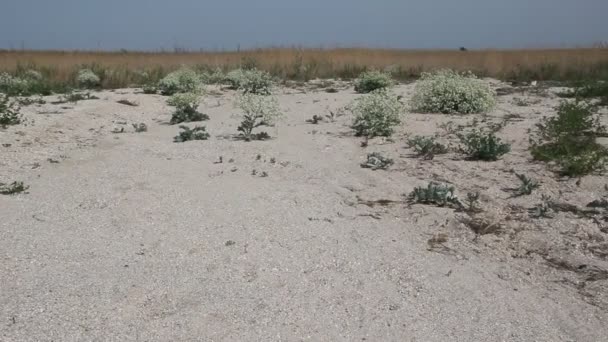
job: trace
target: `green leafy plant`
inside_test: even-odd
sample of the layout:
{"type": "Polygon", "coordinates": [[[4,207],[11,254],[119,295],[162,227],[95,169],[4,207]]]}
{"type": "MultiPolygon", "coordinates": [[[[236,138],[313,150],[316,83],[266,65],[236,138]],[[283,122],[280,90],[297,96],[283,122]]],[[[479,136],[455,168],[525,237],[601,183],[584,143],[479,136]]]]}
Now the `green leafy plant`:
{"type": "Polygon", "coordinates": [[[23,182],[13,182],[10,184],[0,183],[0,194],[5,195],[10,195],[20,193],[28,190],[30,186],[25,186],[23,182]]]}
{"type": "Polygon", "coordinates": [[[136,133],[148,132],[147,131],[148,129],[146,124],[144,123],[140,123],[138,124],[132,124],[133,127],[136,133]]]}
{"type": "Polygon", "coordinates": [[[521,183],[519,187],[515,189],[515,196],[517,197],[526,195],[530,195],[535,189],[539,188],[540,184],[535,180],[527,177],[526,175],[522,174],[518,174],[516,173],[517,178],[519,179],[521,183]]]}
{"type": "Polygon", "coordinates": [[[454,193],[455,189],[453,186],[449,186],[435,182],[431,182],[425,187],[416,187],[409,195],[407,200],[411,203],[417,203],[430,205],[434,205],[442,207],[446,206],[456,208],[462,208],[462,205],[454,193]]]}
{"type": "Polygon", "coordinates": [[[76,77],[76,81],[79,87],[89,89],[95,88],[100,86],[101,82],[100,77],[94,73],[91,69],[80,69],[76,77]]]}
{"type": "Polygon", "coordinates": [[[200,99],[200,95],[196,93],[176,93],[167,100],[168,105],[176,107],[176,109],[172,115],[170,122],[170,124],[176,124],[184,122],[191,122],[208,120],[209,116],[203,113],[198,112],[198,106],[200,99]]]}
{"type": "Polygon", "coordinates": [[[382,89],[372,92],[355,100],[349,107],[355,117],[352,127],[354,129],[357,136],[364,136],[368,138],[372,138],[378,136],[384,136],[388,137],[394,133],[394,127],[400,123],[400,117],[404,110],[403,106],[396,96],[392,93],[382,89]]]}
{"type": "Polygon", "coordinates": [[[143,86],[142,89],[145,95],[146,94],[156,94],[158,90],[157,85],[153,83],[148,83],[143,86]]]}
{"type": "Polygon", "coordinates": [[[235,103],[236,107],[242,111],[237,115],[242,120],[237,130],[241,132],[241,136],[245,141],[258,140],[263,140],[270,137],[265,131],[257,134],[253,134],[253,129],[263,126],[270,126],[275,124],[278,119],[282,116],[277,99],[271,96],[267,96],[250,93],[246,93],[238,96],[235,103]]]}
{"type": "Polygon", "coordinates": [[[98,96],[92,95],[88,92],[86,93],[69,91],[65,94],[60,96],[58,100],[51,103],[53,104],[76,103],[79,101],[100,99],[99,98],[98,96]]]}
{"type": "Polygon", "coordinates": [[[206,126],[196,126],[192,129],[184,125],[180,125],[179,128],[182,129],[177,136],[174,137],[174,142],[184,142],[194,140],[207,140],[210,136],[206,130],[206,126]]]}
{"type": "Polygon", "coordinates": [[[231,89],[240,90],[245,94],[250,93],[260,95],[270,95],[273,84],[272,76],[267,72],[255,69],[244,70],[242,69],[237,69],[228,73],[225,80],[230,85],[231,89]]]}
{"type": "Polygon", "coordinates": [[[409,139],[408,138],[408,143],[411,148],[413,148],[417,155],[417,156],[421,156],[425,159],[429,160],[434,158],[435,155],[440,154],[444,154],[448,152],[448,148],[444,145],[436,141],[435,137],[415,136],[409,139]]]}
{"type": "Polygon", "coordinates": [[[485,132],[482,130],[475,129],[465,134],[457,134],[462,144],[461,149],[471,160],[496,161],[503,155],[510,151],[510,145],[506,143],[502,143],[500,138],[496,137],[493,131],[485,132]]]}
{"type": "Polygon", "coordinates": [[[387,88],[393,86],[394,82],[390,74],[374,70],[374,71],[363,72],[355,82],[355,91],[362,93],[367,93],[371,92],[375,90],[387,88]]]}
{"type": "Polygon", "coordinates": [[[4,128],[10,125],[16,125],[22,123],[22,116],[19,112],[19,107],[15,103],[10,101],[8,96],[0,94],[0,127],[4,128]]]}
{"type": "Polygon", "coordinates": [[[179,93],[195,93],[200,92],[202,85],[201,77],[193,70],[189,68],[183,67],[170,73],[158,82],[158,88],[162,95],[168,95],[168,96],[179,93]]]}
{"type": "Polygon", "coordinates": [[[479,199],[480,195],[479,192],[467,192],[466,205],[467,203],[466,210],[471,213],[482,211],[481,210],[479,206],[479,199]]]}
{"type": "Polygon", "coordinates": [[[544,161],[555,161],[559,166],[559,172],[564,175],[571,176],[582,176],[603,169],[608,159],[608,149],[595,141],[597,136],[606,133],[606,128],[602,126],[596,113],[596,107],[588,103],[577,101],[570,102],[564,101],[557,107],[557,115],[553,117],[544,117],[537,126],[536,136],[531,139],[531,152],[534,159],[544,161]]]}
{"type": "Polygon", "coordinates": [[[447,69],[437,71],[433,73],[423,73],[421,79],[417,82],[413,96],[410,104],[413,110],[417,112],[428,113],[461,114],[480,113],[487,112],[495,106],[495,91],[491,89],[488,85],[471,73],[461,73],[447,69]]]}
{"type": "Polygon", "coordinates": [[[574,84],[574,89],[563,92],[557,94],[561,97],[571,98],[586,99],[595,98],[599,98],[599,105],[608,105],[608,82],[604,81],[584,81],[582,82],[578,82],[574,84]]]}
{"type": "Polygon", "coordinates": [[[394,162],[393,159],[384,156],[380,153],[374,152],[367,155],[367,159],[366,162],[361,164],[361,167],[366,168],[370,168],[374,171],[380,169],[385,170],[395,163],[394,162]]]}

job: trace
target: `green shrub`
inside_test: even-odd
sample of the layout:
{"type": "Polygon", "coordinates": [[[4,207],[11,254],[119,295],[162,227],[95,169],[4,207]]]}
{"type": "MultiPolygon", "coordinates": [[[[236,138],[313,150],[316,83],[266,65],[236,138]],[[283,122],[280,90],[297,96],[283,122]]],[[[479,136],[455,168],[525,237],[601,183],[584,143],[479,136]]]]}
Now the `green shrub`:
{"type": "Polygon", "coordinates": [[[363,96],[353,102],[349,107],[355,117],[352,127],[355,131],[356,135],[371,138],[378,136],[391,136],[394,132],[394,127],[400,123],[400,117],[404,110],[403,106],[396,95],[383,89],[372,92],[368,95],[363,96]]]}
{"type": "Polygon", "coordinates": [[[159,81],[158,88],[162,95],[172,95],[178,93],[190,93],[199,92],[202,87],[202,82],[200,77],[194,70],[184,67],[172,72],[159,81]]]}
{"type": "Polygon", "coordinates": [[[236,102],[236,107],[240,109],[242,113],[238,115],[242,120],[237,130],[241,133],[242,138],[247,141],[254,140],[261,140],[268,137],[268,133],[264,132],[257,134],[252,133],[255,128],[262,126],[269,126],[274,124],[282,115],[280,111],[277,99],[271,96],[267,96],[250,93],[246,93],[238,96],[236,102]]]}
{"type": "Polygon", "coordinates": [[[9,97],[5,95],[0,94],[0,127],[4,128],[10,125],[16,125],[22,122],[22,116],[19,112],[19,108],[14,102],[10,102],[9,97]]]}
{"type": "Polygon", "coordinates": [[[145,84],[142,88],[144,94],[156,94],[158,90],[157,87],[157,85],[152,83],[147,83],[149,84],[145,84]]]}
{"type": "Polygon", "coordinates": [[[487,112],[495,106],[495,92],[486,84],[482,80],[478,79],[471,73],[460,73],[450,70],[441,70],[433,73],[423,73],[421,79],[417,82],[411,102],[412,109],[417,112],[428,113],[438,113],[451,114],[458,113],[463,114],[487,112]]]}
{"type": "Polygon", "coordinates": [[[25,186],[23,182],[14,182],[10,184],[8,184],[0,183],[0,194],[5,195],[10,195],[20,193],[28,190],[30,186],[25,186]]]}
{"type": "Polygon", "coordinates": [[[500,138],[496,137],[494,132],[485,132],[481,130],[474,130],[465,134],[459,134],[458,136],[462,144],[461,149],[471,160],[495,161],[497,160],[503,155],[510,151],[510,145],[506,143],[502,143],[500,138]]]}
{"type": "Polygon", "coordinates": [[[190,122],[201,121],[209,119],[208,115],[198,112],[198,107],[200,99],[200,95],[195,93],[178,93],[171,96],[167,101],[168,105],[176,107],[176,109],[171,118],[170,124],[176,124],[184,122],[190,122]]]}
{"type": "Polygon", "coordinates": [[[448,148],[444,145],[436,141],[434,137],[415,136],[412,138],[408,139],[408,143],[411,148],[413,148],[417,155],[417,156],[421,156],[425,159],[433,159],[435,155],[440,154],[444,154],[448,152],[448,148]]]}
{"type": "Polygon", "coordinates": [[[15,77],[7,73],[0,73],[0,92],[4,93],[8,95],[24,95],[24,96],[29,94],[29,85],[28,81],[20,78],[15,77]]]}
{"type": "Polygon", "coordinates": [[[527,177],[526,175],[522,174],[518,174],[516,173],[517,178],[519,179],[521,183],[519,187],[515,190],[515,195],[516,197],[533,194],[531,193],[541,185],[537,181],[527,177]]]}
{"type": "Polygon", "coordinates": [[[240,90],[244,93],[249,93],[261,95],[270,95],[273,84],[272,76],[267,72],[255,69],[245,70],[237,69],[227,73],[225,80],[229,84],[231,89],[240,90]]]}
{"type": "Polygon", "coordinates": [[[180,125],[179,128],[183,130],[174,138],[174,142],[184,142],[194,140],[207,140],[210,136],[206,130],[206,126],[196,126],[192,129],[184,125],[180,125]]]}
{"type": "Polygon", "coordinates": [[[463,206],[454,193],[455,189],[454,187],[434,182],[430,182],[426,187],[416,187],[409,195],[407,200],[411,203],[416,203],[434,205],[442,207],[446,206],[458,208],[463,206]]]}
{"type": "Polygon", "coordinates": [[[381,154],[377,152],[374,152],[367,155],[367,161],[361,164],[361,167],[366,168],[370,168],[374,171],[380,169],[385,170],[389,168],[394,162],[392,158],[385,157],[381,154]]]}
{"type": "Polygon", "coordinates": [[[537,124],[536,136],[531,139],[531,152],[534,159],[544,161],[555,161],[560,167],[559,173],[569,176],[582,176],[603,169],[608,157],[608,149],[596,142],[596,137],[606,132],[605,127],[600,124],[599,118],[596,113],[596,107],[590,104],[577,101],[572,102],[564,101],[557,107],[557,116],[551,117],[544,117],[541,122],[537,124]]]}
{"type": "Polygon", "coordinates": [[[235,90],[240,89],[242,84],[243,84],[245,76],[244,75],[244,71],[241,69],[236,69],[227,73],[224,80],[230,87],[231,89],[235,90]]]}
{"type": "Polygon", "coordinates": [[[374,70],[374,71],[363,72],[355,82],[355,91],[362,93],[367,93],[371,92],[375,90],[387,88],[393,86],[394,82],[390,74],[374,70]]]}
{"type": "Polygon", "coordinates": [[[599,104],[604,105],[608,105],[608,82],[604,81],[587,81],[585,82],[576,83],[574,89],[569,91],[563,92],[558,94],[558,96],[570,98],[588,99],[593,98],[599,98],[600,101],[599,104]]]}
{"type": "Polygon", "coordinates": [[[216,68],[211,72],[207,71],[207,72],[202,73],[201,78],[205,84],[220,84],[224,82],[226,78],[226,76],[221,68],[216,68]]]}
{"type": "Polygon", "coordinates": [[[100,77],[94,73],[91,69],[81,69],[78,73],[76,78],[76,82],[80,88],[90,89],[95,88],[100,86],[101,82],[100,77]]]}

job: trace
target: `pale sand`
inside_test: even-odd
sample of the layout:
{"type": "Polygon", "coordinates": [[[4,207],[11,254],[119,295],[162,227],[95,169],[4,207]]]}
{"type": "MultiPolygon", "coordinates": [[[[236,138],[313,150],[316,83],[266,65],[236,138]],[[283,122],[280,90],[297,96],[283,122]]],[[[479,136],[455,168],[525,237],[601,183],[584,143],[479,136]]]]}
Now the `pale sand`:
{"type": "MultiPolygon", "coordinates": [[[[31,186],[27,194],[0,197],[0,341],[299,341],[606,341],[608,337],[608,253],[606,225],[561,212],[552,219],[530,219],[526,209],[541,202],[541,193],[580,206],[607,195],[602,176],[585,176],[577,187],[576,179],[560,180],[543,164],[530,161],[527,130],[543,115],[550,115],[559,100],[549,90],[549,97],[517,94],[499,97],[499,105],[487,118],[497,123],[508,113],[521,115],[498,134],[513,144],[513,151],[497,162],[466,161],[455,152],[426,161],[412,157],[404,135],[443,132],[437,125],[450,121],[462,124],[482,115],[452,116],[407,113],[393,141],[375,139],[364,149],[352,134],[350,114],[316,125],[304,122],[314,114],[325,115],[358,97],[350,87],[332,95],[321,90],[280,88],[277,93],[286,118],[275,128],[268,129],[274,140],[250,143],[230,139],[238,125],[231,102],[234,92],[208,97],[200,109],[212,117],[205,124],[212,137],[207,141],[172,143],[179,128],[167,124],[171,111],[162,96],[144,95],[130,89],[96,93],[101,99],[63,105],[28,106],[22,110],[33,123],[0,131],[0,153],[0,182],[20,180],[31,186]],[[456,218],[463,215],[451,209],[400,203],[370,207],[360,201],[384,199],[399,201],[416,186],[426,185],[430,179],[453,183],[461,199],[470,191],[479,191],[486,215],[503,225],[500,233],[477,236],[456,218]],[[542,181],[542,187],[529,196],[512,198],[506,189],[519,184],[511,169],[542,181]],[[396,161],[388,172],[360,168],[368,152],[381,151],[396,161]],[[437,233],[447,234],[448,242],[431,250],[427,241],[437,233]],[[525,108],[513,105],[513,97],[541,101],[525,108]],[[129,123],[147,123],[149,132],[134,133],[129,123]],[[141,106],[131,107],[115,103],[124,98],[139,102],[141,106]],[[127,133],[111,134],[113,126],[126,127],[127,133]]],[[[409,100],[414,85],[401,85],[394,90],[409,100]]]]}

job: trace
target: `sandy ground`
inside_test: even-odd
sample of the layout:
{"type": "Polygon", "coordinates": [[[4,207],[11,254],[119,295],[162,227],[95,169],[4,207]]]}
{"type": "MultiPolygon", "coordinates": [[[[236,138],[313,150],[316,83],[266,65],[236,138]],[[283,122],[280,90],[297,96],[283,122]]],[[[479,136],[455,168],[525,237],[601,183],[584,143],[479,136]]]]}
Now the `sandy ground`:
{"type": "MultiPolygon", "coordinates": [[[[249,143],[232,139],[238,125],[231,102],[235,93],[214,91],[200,108],[212,118],[206,124],[211,140],[173,144],[178,128],[167,124],[172,110],[162,96],[145,95],[131,89],[95,93],[100,99],[60,105],[32,105],[22,109],[30,123],[0,131],[0,182],[23,181],[30,186],[29,193],[0,197],[0,341],[418,341],[606,341],[608,334],[608,230],[605,222],[561,211],[552,218],[530,219],[527,209],[541,202],[541,194],[579,206],[607,195],[606,178],[559,179],[545,165],[530,161],[527,130],[543,115],[550,115],[558,101],[551,89],[540,93],[526,91],[499,97],[499,106],[487,115],[448,116],[407,113],[393,140],[373,139],[366,148],[352,135],[350,114],[312,126],[306,119],[338,110],[359,96],[351,87],[332,94],[311,86],[277,90],[285,118],[277,127],[268,130],[273,140],[249,143]],[[489,123],[510,119],[498,135],[513,144],[513,151],[497,162],[468,162],[455,152],[430,160],[415,159],[406,143],[407,135],[440,133],[444,142],[457,142],[439,126],[450,121],[461,125],[475,118],[489,123]],[[477,235],[461,219],[464,214],[450,209],[403,203],[403,195],[433,179],[453,184],[461,198],[471,191],[480,191],[484,216],[501,228],[491,234],[477,235]],[[541,188],[529,196],[513,198],[507,189],[519,184],[511,169],[542,181],[541,188]],[[396,161],[389,171],[360,168],[367,154],[378,150],[396,161]],[[130,123],[147,123],[149,132],[133,133],[130,123]],[[140,104],[135,108],[115,103],[124,98],[140,104]],[[441,233],[446,242],[428,244],[441,233]],[[111,133],[115,127],[125,127],[125,133],[111,133]],[[519,98],[529,105],[518,107],[519,98]]],[[[400,85],[394,90],[408,100],[414,85],[400,85]]],[[[495,87],[507,86],[490,80],[495,87]]]]}

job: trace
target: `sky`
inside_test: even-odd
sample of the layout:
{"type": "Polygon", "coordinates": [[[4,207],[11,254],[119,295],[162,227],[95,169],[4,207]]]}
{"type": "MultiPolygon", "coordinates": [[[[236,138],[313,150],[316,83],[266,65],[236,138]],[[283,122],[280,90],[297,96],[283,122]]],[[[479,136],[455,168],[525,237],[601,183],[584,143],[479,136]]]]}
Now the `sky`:
{"type": "Polygon", "coordinates": [[[598,42],[608,42],[608,0],[350,0],[229,0],[215,1],[193,0],[0,0],[0,48],[33,49],[171,50],[178,48],[193,50],[230,50],[277,46],[328,47],[368,47],[425,49],[466,47],[470,49],[556,47],[586,46],[598,42]]]}

